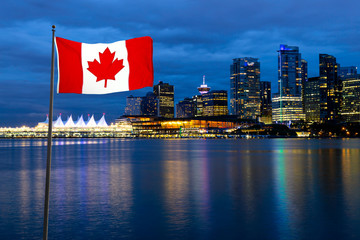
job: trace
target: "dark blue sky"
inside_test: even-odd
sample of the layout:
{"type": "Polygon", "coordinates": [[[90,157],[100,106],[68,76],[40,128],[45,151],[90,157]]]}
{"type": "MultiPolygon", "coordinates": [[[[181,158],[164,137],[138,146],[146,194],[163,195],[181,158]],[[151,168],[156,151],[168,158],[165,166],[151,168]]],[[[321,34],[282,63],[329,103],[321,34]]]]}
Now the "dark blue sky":
{"type": "MultiPolygon", "coordinates": [[[[348,1],[320,0],[287,1],[283,0],[221,1],[208,0],[204,1],[172,1],[96,0],[76,1],[70,0],[54,1],[19,0],[15,1],[3,1],[0,10],[0,126],[19,126],[24,124],[35,126],[37,122],[44,120],[48,111],[51,50],[51,25],[56,24],[56,36],[87,43],[111,42],[143,36],[151,36],[154,41],[154,58],[155,84],[160,80],[175,85],[175,102],[197,94],[196,87],[202,83],[202,75],[206,74],[207,84],[213,88],[229,90],[229,68],[233,58],[244,57],[257,57],[261,63],[261,80],[271,81],[275,89],[277,78],[277,50],[280,44],[285,44],[299,46],[303,58],[309,62],[309,77],[318,75],[318,53],[334,54],[341,66],[360,66],[360,21],[359,12],[360,2],[354,0],[348,1]]],[[[54,115],[61,113],[65,115],[95,114],[97,119],[105,112],[109,123],[123,113],[127,95],[142,96],[152,88],[135,91],[102,95],[56,94],[54,104],[54,115]]]]}

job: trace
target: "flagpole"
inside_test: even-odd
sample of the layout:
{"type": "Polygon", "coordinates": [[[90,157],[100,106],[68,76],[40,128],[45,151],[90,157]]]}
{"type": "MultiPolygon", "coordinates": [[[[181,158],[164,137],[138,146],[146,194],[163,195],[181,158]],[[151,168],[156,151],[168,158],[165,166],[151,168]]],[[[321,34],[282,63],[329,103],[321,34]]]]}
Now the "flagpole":
{"type": "Polygon", "coordinates": [[[55,31],[55,25],[53,25],[52,28],[52,49],[51,70],[50,95],[49,114],[48,129],[47,150],[47,158],[46,175],[45,196],[44,213],[43,234],[43,240],[47,240],[48,238],[48,229],[49,207],[49,199],[50,183],[51,161],[52,140],[52,136],[53,114],[53,103],[54,81],[54,53],[55,31]]]}

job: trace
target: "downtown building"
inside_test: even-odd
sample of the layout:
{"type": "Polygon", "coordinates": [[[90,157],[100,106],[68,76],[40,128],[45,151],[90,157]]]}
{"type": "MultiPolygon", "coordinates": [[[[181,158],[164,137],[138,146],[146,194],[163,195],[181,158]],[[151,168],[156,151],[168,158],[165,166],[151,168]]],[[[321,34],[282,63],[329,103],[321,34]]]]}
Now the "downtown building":
{"type": "Polygon", "coordinates": [[[326,54],[319,54],[319,64],[320,82],[325,86],[320,88],[320,91],[325,91],[320,94],[326,97],[320,101],[320,122],[335,121],[341,121],[340,109],[341,111],[342,93],[342,83],[340,78],[338,75],[338,71],[341,65],[336,62],[336,58],[334,56],[326,54]]]}
{"type": "Polygon", "coordinates": [[[314,78],[309,78],[303,85],[304,89],[303,102],[304,105],[305,121],[309,123],[318,122],[320,122],[320,102],[325,101],[323,100],[327,97],[325,96],[324,95],[324,91],[320,91],[320,87],[322,88],[326,87],[325,85],[320,83],[320,77],[312,77],[314,78]]]}
{"type": "Polygon", "coordinates": [[[228,115],[228,102],[227,91],[223,90],[213,90],[208,92],[201,95],[202,96],[203,110],[202,116],[217,116],[228,115]]]}
{"type": "Polygon", "coordinates": [[[271,124],[272,122],[272,109],[271,90],[271,82],[269,81],[260,81],[260,102],[261,100],[260,109],[260,122],[263,122],[267,124],[271,124]]]}
{"type": "Polygon", "coordinates": [[[243,119],[257,119],[261,116],[260,107],[261,103],[260,94],[260,63],[257,58],[244,57],[246,58],[235,58],[230,66],[230,111],[231,115],[236,115],[243,119]]]}
{"type": "Polygon", "coordinates": [[[158,114],[158,102],[159,102],[156,95],[152,92],[148,92],[145,97],[135,97],[131,95],[126,98],[126,105],[124,115],[131,116],[157,116],[158,114]]]}
{"type": "Polygon", "coordinates": [[[196,107],[195,103],[192,98],[185,98],[184,100],[180,101],[176,104],[176,117],[179,118],[190,118],[195,117],[196,109],[196,107]]]}
{"type": "Polygon", "coordinates": [[[355,66],[350,66],[346,67],[340,67],[339,72],[339,74],[338,74],[341,80],[352,79],[358,79],[357,67],[355,66]]]}
{"type": "Polygon", "coordinates": [[[159,117],[170,118],[174,118],[174,86],[167,83],[163,83],[161,80],[158,84],[153,86],[153,92],[156,97],[157,97],[158,101],[158,115],[159,117]]]}
{"type": "Polygon", "coordinates": [[[176,114],[177,118],[187,118],[208,117],[212,117],[228,115],[228,100],[227,91],[223,90],[216,90],[210,91],[211,88],[205,83],[205,76],[203,76],[203,84],[197,88],[200,94],[196,95],[191,98],[186,98],[182,101],[179,102],[176,106],[176,114]]]}
{"type": "Polygon", "coordinates": [[[302,73],[302,69],[306,69],[302,65],[306,62],[302,62],[301,55],[297,46],[280,45],[280,49],[278,51],[278,93],[273,95],[272,102],[272,121],[276,123],[289,123],[304,120],[305,116],[303,112],[302,93],[302,84],[305,74],[302,73]]]}
{"type": "Polygon", "coordinates": [[[342,120],[346,122],[360,122],[360,79],[358,78],[351,78],[343,80],[342,84],[342,105],[341,112],[342,120]]]}
{"type": "Polygon", "coordinates": [[[326,54],[319,54],[319,71],[320,75],[319,77],[309,78],[308,81],[305,81],[304,88],[304,110],[306,118],[306,122],[314,122],[323,123],[331,121],[336,122],[342,121],[341,120],[342,92],[342,81],[338,75],[339,65],[336,61],[336,57],[326,54]]]}
{"type": "Polygon", "coordinates": [[[204,109],[203,98],[202,99],[203,94],[207,94],[210,90],[212,88],[208,86],[205,81],[205,75],[203,75],[203,84],[202,84],[197,88],[200,94],[198,95],[193,96],[192,98],[194,105],[195,110],[194,111],[194,117],[198,117],[203,116],[204,109]]]}
{"type": "Polygon", "coordinates": [[[137,115],[142,115],[141,106],[143,99],[143,97],[136,97],[131,95],[126,98],[126,105],[124,115],[134,116],[137,115]]]}

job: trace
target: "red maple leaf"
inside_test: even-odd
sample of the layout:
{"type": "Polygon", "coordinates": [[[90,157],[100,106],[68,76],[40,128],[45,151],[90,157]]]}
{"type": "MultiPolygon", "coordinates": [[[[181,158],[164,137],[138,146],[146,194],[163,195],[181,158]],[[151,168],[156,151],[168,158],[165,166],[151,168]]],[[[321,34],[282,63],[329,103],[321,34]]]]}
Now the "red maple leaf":
{"type": "Polygon", "coordinates": [[[97,77],[96,82],[103,80],[105,80],[105,89],[107,86],[107,80],[115,80],[115,75],[124,67],[123,63],[123,59],[119,60],[116,58],[114,61],[115,52],[111,53],[109,49],[110,48],[106,48],[104,52],[102,53],[99,52],[100,64],[95,58],[93,62],[89,61],[88,62],[89,67],[87,68],[91,73],[97,77]]]}

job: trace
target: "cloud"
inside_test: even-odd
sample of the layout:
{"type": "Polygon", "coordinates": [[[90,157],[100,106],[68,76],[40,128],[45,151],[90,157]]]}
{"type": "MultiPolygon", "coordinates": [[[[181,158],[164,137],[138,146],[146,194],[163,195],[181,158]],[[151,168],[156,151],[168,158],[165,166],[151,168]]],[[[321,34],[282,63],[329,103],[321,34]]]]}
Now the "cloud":
{"type": "MultiPolygon", "coordinates": [[[[229,68],[233,58],[244,57],[258,57],[261,64],[261,80],[273,81],[273,88],[277,89],[277,50],[281,43],[299,46],[302,57],[309,62],[309,76],[316,76],[318,72],[318,53],[327,53],[336,56],[342,66],[351,65],[360,66],[360,48],[358,43],[360,22],[357,11],[360,2],[353,0],[341,5],[335,0],[274,1],[270,0],[238,1],[225,0],[220,2],[215,0],[133,1],[128,0],[118,1],[113,0],[101,1],[90,0],[70,1],[19,0],[3,2],[0,11],[0,82],[4,87],[0,88],[0,122],[17,123],[24,121],[34,124],[44,119],[48,107],[51,49],[51,25],[56,24],[56,35],[76,41],[89,43],[110,42],[148,35],[154,39],[154,54],[155,84],[159,80],[175,85],[175,102],[198,93],[196,88],[201,84],[203,74],[207,75],[207,82],[212,88],[229,90],[229,68]]],[[[127,93],[123,93],[98,96],[82,96],[71,94],[55,95],[55,112],[67,114],[107,113],[108,119],[112,121],[123,113],[127,95],[145,95],[151,88],[127,93]]]]}

